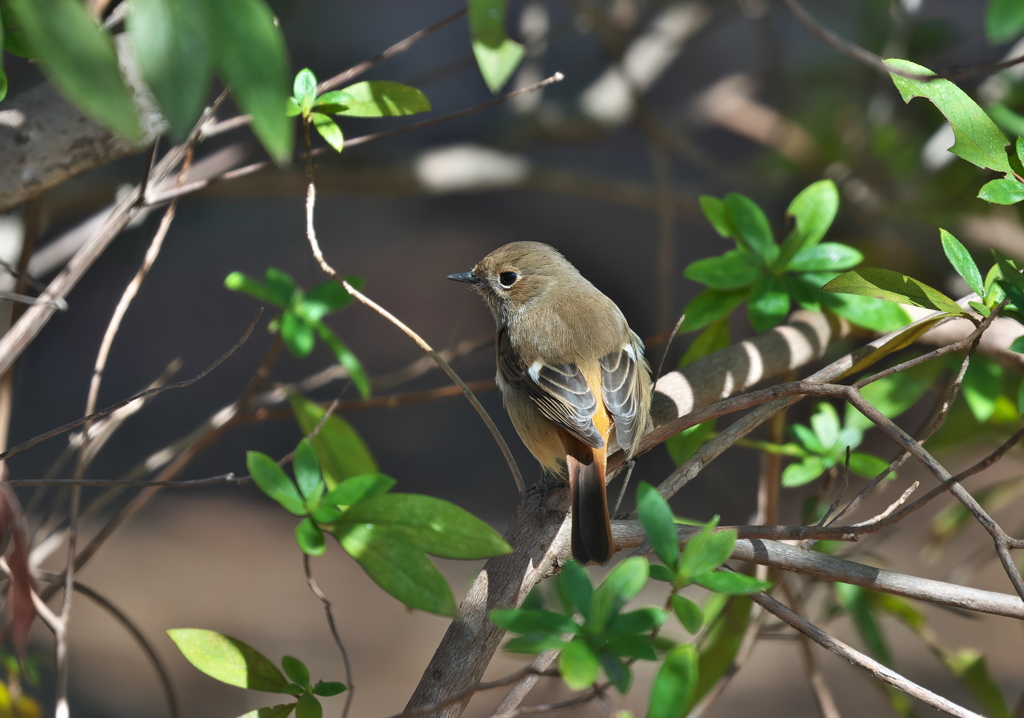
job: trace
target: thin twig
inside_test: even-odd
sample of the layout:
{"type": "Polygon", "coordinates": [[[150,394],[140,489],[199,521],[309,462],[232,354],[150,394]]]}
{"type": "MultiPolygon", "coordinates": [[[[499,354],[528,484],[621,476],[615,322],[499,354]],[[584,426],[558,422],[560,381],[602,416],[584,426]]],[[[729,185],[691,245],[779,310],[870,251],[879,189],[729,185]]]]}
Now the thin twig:
{"type": "Polygon", "coordinates": [[[303,553],[303,567],[307,585],[311,591],[322,603],[330,631],[342,657],[345,671],[345,684],[347,688],[347,695],[343,711],[342,718],[347,718],[354,697],[355,689],[352,669],[347,651],[337,629],[330,600],[319,587],[312,573],[309,554],[303,553]]]}

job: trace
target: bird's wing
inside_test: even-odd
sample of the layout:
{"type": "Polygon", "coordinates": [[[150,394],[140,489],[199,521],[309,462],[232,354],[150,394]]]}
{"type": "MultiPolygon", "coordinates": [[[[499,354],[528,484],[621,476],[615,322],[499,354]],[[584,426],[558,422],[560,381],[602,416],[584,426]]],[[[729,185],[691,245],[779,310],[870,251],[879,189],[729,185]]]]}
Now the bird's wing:
{"type": "Polygon", "coordinates": [[[528,396],[544,417],[551,421],[590,447],[598,449],[605,447],[605,441],[592,420],[597,408],[597,400],[588,386],[585,376],[578,366],[569,363],[553,365],[536,362],[528,366],[513,352],[506,330],[499,331],[497,346],[498,368],[505,382],[528,396]]]}
{"type": "Polygon", "coordinates": [[[607,354],[600,361],[602,376],[602,391],[605,407],[614,420],[617,444],[629,453],[637,437],[645,429],[646,419],[641,410],[643,388],[641,382],[647,380],[638,370],[638,358],[636,345],[632,343],[625,346],[619,351],[607,354]]]}

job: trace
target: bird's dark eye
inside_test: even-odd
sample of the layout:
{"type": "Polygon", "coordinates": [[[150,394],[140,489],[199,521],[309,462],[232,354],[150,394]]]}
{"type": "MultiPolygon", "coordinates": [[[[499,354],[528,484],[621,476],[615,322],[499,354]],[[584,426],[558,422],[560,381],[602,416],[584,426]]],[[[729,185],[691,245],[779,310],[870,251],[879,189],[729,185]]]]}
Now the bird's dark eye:
{"type": "Polygon", "coordinates": [[[506,271],[499,274],[499,283],[505,288],[510,288],[517,280],[519,278],[517,272],[506,271]]]}

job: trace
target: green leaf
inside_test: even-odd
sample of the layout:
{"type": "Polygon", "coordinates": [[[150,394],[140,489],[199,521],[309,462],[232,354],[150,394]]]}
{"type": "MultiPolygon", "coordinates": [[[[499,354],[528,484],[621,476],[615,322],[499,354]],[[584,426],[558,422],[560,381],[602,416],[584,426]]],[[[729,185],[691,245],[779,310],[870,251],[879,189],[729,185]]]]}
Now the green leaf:
{"type": "Polygon", "coordinates": [[[685,318],[679,330],[685,332],[700,329],[715,321],[726,318],[746,297],[749,293],[749,289],[729,290],[718,290],[710,289],[698,294],[685,308],[685,318]]]}
{"type": "Polygon", "coordinates": [[[674,647],[665,658],[652,683],[651,694],[646,718],[681,718],[686,715],[693,700],[698,681],[698,655],[695,646],[691,644],[684,644],[674,647]]]}
{"type": "Polygon", "coordinates": [[[695,634],[702,628],[704,619],[703,614],[699,606],[691,600],[678,594],[671,595],[671,604],[673,611],[680,622],[691,634],[695,634]]]}
{"type": "Polygon", "coordinates": [[[779,248],[775,243],[768,220],[759,206],[746,196],[740,194],[732,193],[727,195],[724,200],[725,207],[731,224],[735,227],[738,234],[736,238],[738,242],[753,254],[761,259],[766,266],[771,264],[778,256],[779,248]]]}
{"type": "Polygon", "coordinates": [[[974,292],[980,297],[984,298],[984,283],[977,265],[964,245],[951,234],[944,229],[940,229],[940,237],[944,253],[952,266],[974,292]]]}
{"type": "Polygon", "coordinates": [[[298,104],[302,113],[306,113],[310,111],[316,98],[316,92],[317,82],[314,74],[309,68],[305,68],[297,73],[293,82],[293,98],[298,104]]]}
{"type": "Polygon", "coordinates": [[[559,577],[559,590],[587,621],[591,615],[591,608],[594,590],[586,571],[576,561],[568,561],[563,567],[562,572],[559,577]]]}
{"type": "MultiPolygon", "coordinates": [[[[794,265],[793,259],[806,254],[821,241],[833,222],[838,210],[839,202],[838,189],[833,181],[828,179],[815,182],[800,192],[788,206],[787,215],[793,217],[796,225],[782,243],[779,257],[776,263],[776,268],[800,271],[794,265]]],[[[826,269],[840,269],[845,267],[826,267],[826,269]]],[[[859,260],[850,266],[857,264],[859,260]]]]}
{"type": "Polygon", "coordinates": [[[352,505],[335,525],[334,531],[344,531],[346,526],[362,524],[385,528],[391,533],[403,536],[420,550],[436,556],[457,559],[480,559],[511,552],[511,548],[489,525],[458,506],[444,500],[419,494],[385,493],[364,499],[352,505]]]}
{"type": "Polygon", "coordinates": [[[322,718],[322,707],[318,700],[311,694],[301,694],[298,699],[295,712],[296,718],[322,718]]]}
{"type": "Polygon", "coordinates": [[[312,692],[316,695],[327,697],[335,696],[347,690],[347,686],[340,682],[330,682],[318,681],[312,688],[312,692]]]}
{"type": "Polygon", "coordinates": [[[995,45],[1001,44],[1014,39],[1024,31],[1024,6],[1017,0],[990,0],[985,14],[985,30],[986,38],[990,44],[995,45]]]}
{"type": "Polygon", "coordinates": [[[203,110],[212,77],[212,55],[206,4],[201,0],[133,0],[125,23],[143,76],[155,97],[177,140],[183,141],[203,110]]]}
{"type": "Polygon", "coordinates": [[[284,165],[291,159],[294,127],[282,110],[286,103],[289,72],[284,38],[274,19],[273,13],[264,0],[219,0],[212,3],[206,3],[210,18],[211,36],[217,38],[215,60],[226,83],[230,85],[234,98],[243,111],[252,116],[252,129],[274,162],[284,165]]]}
{"type": "MultiPolygon", "coordinates": [[[[976,166],[1002,172],[1008,175],[1013,174],[1005,150],[1008,140],[983,110],[964,92],[949,80],[941,79],[926,81],[912,79],[891,73],[891,77],[903,100],[908,103],[914,97],[924,97],[930,100],[946,118],[953,130],[955,141],[949,151],[976,166]]],[[[886,64],[904,71],[921,75],[934,75],[929,69],[906,60],[889,59],[886,64]]]]}
{"type": "Polygon", "coordinates": [[[756,260],[749,252],[739,249],[732,249],[719,256],[710,257],[692,262],[684,269],[684,277],[693,281],[700,282],[714,289],[736,289],[752,285],[761,276],[761,269],[756,265],[756,260]]]}
{"type": "Polygon", "coordinates": [[[964,316],[965,312],[956,302],[937,290],[919,281],[905,275],[887,269],[866,267],[845,272],[822,287],[821,291],[874,297],[878,299],[946,312],[958,316],[964,316]]]}
{"type": "Polygon", "coordinates": [[[979,198],[993,204],[1004,205],[1012,205],[1024,201],[1024,184],[1012,177],[1006,177],[989,181],[981,187],[978,194],[979,198]]]}
{"type": "Polygon", "coordinates": [[[250,450],[247,454],[247,468],[257,486],[269,497],[278,502],[281,506],[294,515],[301,516],[306,514],[305,506],[294,484],[281,467],[271,458],[263,453],[250,450]]]}
{"type": "Polygon", "coordinates": [[[299,105],[295,102],[294,98],[290,97],[285,99],[285,115],[288,117],[293,117],[301,115],[302,111],[299,105]]]}
{"type": "Polygon", "coordinates": [[[805,449],[813,454],[824,455],[827,451],[828,447],[822,443],[815,432],[805,425],[799,424],[793,424],[790,428],[792,432],[805,449]]]}
{"type": "MultiPolygon", "coordinates": [[[[378,473],[378,467],[371,454],[358,434],[345,420],[333,413],[326,421],[316,436],[310,440],[321,464],[322,472],[329,488],[333,489],[341,481],[349,477],[378,473]]],[[[318,426],[325,413],[325,409],[296,393],[289,398],[290,403],[302,433],[308,435],[318,426]]]]}
{"type": "Polygon", "coordinates": [[[712,323],[692,341],[680,361],[678,366],[681,368],[695,361],[727,347],[731,342],[731,336],[728,319],[724,318],[712,323]]]}
{"type": "Polygon", "coordinates": [[[811,427],[826,453],[839,441],[840,423],[838,412],[832,405],[826,402],[821,402],[817,405],[815,413],[810,418],[811,427]]]}
{"type": "Polygon", "coordinates": [[[317,556],[322,555],[325,551],[325,541],[321,529],[309,518],[304,518],[297,526],[295,531],[296,541],[302,551],[306,554],[312,556],[317,556]]]}
{"type": "Polygon", "coordinates": [[[405,534],[385,526],[369,524],[347,524],[335,530],[334,534],[345,551],[351,555],[377,584],[388,593],[408,606],[443,616],[454,616],[456,612],[455,601],[444,578],[421,550],[410,542],[405,534]]]}
{"type": "Polygon", "coordinates": [[[782,486],[788,488],[792,488],[807,484],[816,479],[825,471],[825,466],[823,460],[819,457],[814,456],[803,459],[799,462],[789,464],[783,471],[781,479],[782,486]]]}
{"type": "Polygon", "coordinates": [[[309,499],[323,483],[319,462],[312,446],[307,439],[302,439],[296,448],[293,465],[297,485],[302,496],[309,499]]]}
{"type": "Polygon", "coordinates": [[[335,151],[340,153],[344,148],[344,136],[342,130],[332,118],[325,114],[313,111],[310,115],[310,121],[320,135],[335,151]]]}
{"type": "Polygon", "coordinates": [[[587,624],[594,632],[602,632],[611,620],[629,600],[636,596],[646,583],[649,576],[649,564],[645,557],[633,556],[622,561],[608,574],[603,582],[593,593],[590,614],[587,618],[587,624]]]}
{"type": "Polygon", "coordinates": [[[325,93],[317,97],[312,108],[325,114],[334,114],[356,100],[349,93],[342,90],[333,90],[325,93]]]}
{"type": "Polygon", "coordinates": [[[961,389],[965,400],[973,415],[979,423],[983,423],[993,416],[997,406],[997,400],[1002,391],[1005,376],[1005,372],[1000,365],[986,357],[976,354],[972,359],[963,380],[961,389]]]}
{"type": "Polygon", "coordinates": [[[735,227],[732,226],[726,210],[725,204],[721,199],[708,195],[700,195],[699,200],[702,211],[713,227],[723,238],[735,238],[737,234],[735,227]]]}
{"type": "MultiPolygon", "coordinates": [[[[6,98],[8,90],[9,85],[7,76],[2,67],[0,67],[0,101],[2,101],[6,98]]],[[[0,28],[0,32],[2,32],[2,28],[0,28]]],[[[0,47],[0,51],[2,51],[2,47],[0,47]]]]}
{"type": "Polygon", "coordinates": [[[699,448],[715,435],[715,420],[713,419],[680,432],[666,441],[666,446],[673,461],[676,465],[680,465],[691,458],[699,448]]]}
{"type": "Polygon", "coordinates": [[[287,306],[290,301],[290,295],[282,301],[278,293],[272,289],[242,273],[237,271],[226,276],[224,284],[229,290],[243,292],[257,299],[279,307],[287,306]]]}
{"type": "Polygon", "coordinates": [[[168,635],[188,661],[196,668],[214,679],[237,687],[268,692],[280,693],[287,684],[287,680],[273,663],[256,650],[237,639],[209,630],[192,628],[168,629],[168,635]]]}
{"type": "Polygon", "coordinates": [[[910,316],[897,304],[867,296],[835,294],[825,294],[821,296],[822,304],[836,314],[859,326],[881,333],[893,332],[910,323],[910,316]]]}
{"type": "Polygon", "coordinates": [[[351,98],[345,103],[344,108],[331,114],[353,117],[382,117],[410,115],[431,110],[430,102],[420,90],[400,83],[388,81],[363,81],[342,89],[351,98]]]}
{"type": "Polygon", "coordinates": [[[383,474],[375,473],[346,478],[320,500],[323,505],[336,506],[349,506],[370,497],[385,493],[391,489],[396,483],[394,479],[383,474]]]}
{"type": "Polygon", "coordinates": [[[673,513],[668,503],[660,493],[649,483],[641,481],[637,488],[637,511],[652,548],[661,560],[668,566],[674,568],[679,558],[679,540],[673,513]]]}
{"type": "Polygon", "coordinates": [[[835,590],[836,596],[841,606],[852,618],[857,629],[872,655],[886,666],[892,667],[892,657],[873,608],[868,599],[868,592],[863,588],[849,584],[841,583],[835,583],[835,590]]]}
{"type": "Polygon", "coordinates": [[[602,651],[599,656],[600,663],[608,679],[617,689],[622,694],[626,694],[629,690],[632,679],[632,675],[630,669],[621,659],[606,651],[602,651]]]}
{"type": "Polygon", "coordinates": [[[755,330],[760,331],[766,331],[783,322],[790,309],[790,298],[782,279],[774,276],[768,276],[763,278],[754,285],[748,301],[748,315],[755,330]]]}
{"type": "Polygon", "coordinates": [[[746,575],[728,571],[717,571],[697,576],[693,581],[708,590],[731,595],[747,595],[770,589],[771,584],[746,575]]]}
{"type": "Polygon", "coordinates": [[[997,684],[988,671],[985,656],[972,649],[962,649],[955,652],[947,652],[943,655],[944,663],[950,671],[968,690],[981,706],[986,715],[996,718],[1011,718],[1011,714],[997,684]]]}
{"type": "Polygon", "coordinates": [[[508,652],[516,653],[537,654],[547,650],[555,650],[562,649],[568,642],[558,636],[547,634],[530,634],[514,638],[505,644],[504,649],[508,652]]]}
{"type": "Polygon", "coordinates": [[[580,627],[568,616],[550,611],[538,609],[500,609],[491,611],[488,615],[492,623],[505,630],[524,635],[550,633],[559,635],[576,633],[580,627]]]}
{"type": "Polygon", "coordinates": [[[363,398],[368,398],[372,392],[370,381],[361,363],[349,347],[345,344],[324,324],[320,321],[315,321],[313,326],[319,336],[330,349],[339,363],[348,370],[350,378],[353,382],[363,398]]]}
{"type": "Polygon", "coordinates": [[[140,128],[131,93],[126,87],[118,67],[117,56],[110,36],[99,28],[84,4],[77,0],[9,0],[8,6],[29,43],[34,55],[51,81],[84,113],[110,129],[134,141],[140,140],[140,128]]]}
{"type": "Polygon", "coordinates": [[[280,325],[281,337],[291,354],[299,358],[304,358],[312,352],[315,344],[315,335],[311,326],[300,318],[297,314],[290,309],[286,309],[282,315],[280,325]]]}
{"type": "Polygon", "coordinates": [[[734,530],[715,532],[719,517],[716,516],[697,534],[689,539],[682,553],[677,580],[680,585],[689,582],[697,576],[712,571],[722,564],[731,554],[736,542],[736,534],[734,530]]]}
{"type": "Polygon", "coordinates": [[[850,459],[850,471],[858,475],[868,478],[873,478],[879,475],[888,469],[890,463],[883,459],[873,455],[860,452],[851,452],[850,459]]]}
{"type": "Polygon", "coordinates": [[[732,596],[725,600],[722,609],[712,618],[712,611],[705,609],[707,623],[710,627],[706,637],[699,651],[699,659],[698,682],[690,706],[702,698],[732,666],[743,639],[750,616],[752,602],[748,597],[732,596]]]}
{"type": "Polygon", "coordinates": [[[500,91],[518,67],[525,55],[525,48],[520,44],[508,38],[505,33],[504,26],[506,5],[505,0],[469,0],[468,10],[473,52],[482,76],[489,90],[495,94],[500,91]]]}
{"type": "MultiPolygon", "coordinates": [[[[353,297],[340,283],[334,280],[329,280],[320,284],[306,292],[302,300],[301,309],[303,316],[311,320],[320,320],[326,315],[337,311],[345,307],[352,301],[353,297]]],[[[346,281],[358,288],[363,283],[359,277],[346,277],[346,281]]]]}
{"type": "Polygon", "coordinates": [[[651,632],[662,625],[667,618],[668,612],[651,606],[616,615],[609,624],[607,630],[609,634],[631,635],[638,634],[646,634],[651,632]]]}
{"type": "Polygon", "coordinates": [[[308,686],[310,679],[309,671],[302,661],[291,656],[286,655],[282,657],[281,664],[286,676],[293,682],[304,687],[308,686]]]}
{"type": "Polygon", "coordinates": [[[857,250],[845,244],[830,242],[826,242],[804,249],[797,253],[789,263],[787,269],[793,272],[809,272],[840,271],[854,267],[863,261],[863,255],[857,250]]]}
{"type": "Polygon", "coordinates": [[[572,641],[563,648],[559,656],[559,670],[567,686],[573,690],[582,690],[592,685],[596,680],[600,664],[597,657],[586,643],[582,641],[572,641]]]}
{"type": "Polygon", "coordinates": [[[289,305],[295,297],[298,291],[294,281],[286,272],[273,267],[266,269],[263,283],[265,288],[273,299],[272,301],[279,306],[285,307],[289,305]]]}

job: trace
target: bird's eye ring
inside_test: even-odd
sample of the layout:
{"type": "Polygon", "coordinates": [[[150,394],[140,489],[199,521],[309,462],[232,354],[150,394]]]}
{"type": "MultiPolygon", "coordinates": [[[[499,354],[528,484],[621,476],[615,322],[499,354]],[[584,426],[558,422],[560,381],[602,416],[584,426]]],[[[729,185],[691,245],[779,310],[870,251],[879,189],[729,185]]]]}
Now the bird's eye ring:
{"type": "Polygon", "coordinates": [[[501,285],[505,288],[510,288],[517,281],[519,277],[517,273],[512,271],[504,271],[506,272],[501,272],[498,278],[501,285]]]}

